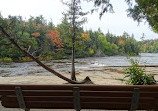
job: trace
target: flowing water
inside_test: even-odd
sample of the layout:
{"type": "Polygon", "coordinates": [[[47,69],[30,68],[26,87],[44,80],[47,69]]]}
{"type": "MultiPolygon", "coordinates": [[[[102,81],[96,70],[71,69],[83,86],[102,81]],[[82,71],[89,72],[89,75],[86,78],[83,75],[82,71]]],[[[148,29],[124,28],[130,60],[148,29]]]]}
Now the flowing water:
{"type": "MultiPolygon", "coordinates": [[[[43,75],[53,75],[38,65],[37,63],[33,62],[26,62],[20,63],[16,62],[12,62],[10,63],[0,63],[0,77],[18,76],[22,76],[43,75]]],[[[79,70],[85,68],[97,67],[104,66],[126,66],[131,64],[128,61],[126,56],[107,56],[105,57],[94,57],[82,58],[76,59],[76,69],[79,70]]],[[[41,61],[44,63],[48,66],[57,71],[71,71],[71,60],[69,59],[65,59],[63,60],[59,60],[41,61]]],[[[133,56],[132,58],[136,59],[140,59],[140,65],[158,65],[158,53],[141,53],[140,56],[133,56]]]]}

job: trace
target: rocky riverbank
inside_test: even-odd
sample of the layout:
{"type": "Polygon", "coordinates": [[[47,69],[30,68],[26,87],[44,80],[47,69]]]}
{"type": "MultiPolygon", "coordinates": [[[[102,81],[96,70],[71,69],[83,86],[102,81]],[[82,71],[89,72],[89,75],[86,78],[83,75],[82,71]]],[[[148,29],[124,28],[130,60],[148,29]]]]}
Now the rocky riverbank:
{"type": "MultiPolygon", "coordinates": [[[[96,84],[109,85],[124,85],[125,83],[124,79],[123,68],[116,68],[118,69],[103,67],[95,67],[93,68],[88,68],[80,69],[76,70],[77,80],[79,81],[83,80],[86,76],[89,76],[92,81],[96,84]]],[[[0,80],[0,84],[65,84],[66,82],[57,77],[52,74],[52,77],[51,75],[47,76],[37,76],[39,75],[33,76],[23,76],[5,77],[1,77],[0,80]]],[[[146,72],[149,74],[154,74],[155,79],[158,80],[158,68],[154,68],[148,67],[150,68],[146,68],[146,72]]],[[[66,70],[59,71],[65,76],[70,78],[70,72],[66,70]]]]}

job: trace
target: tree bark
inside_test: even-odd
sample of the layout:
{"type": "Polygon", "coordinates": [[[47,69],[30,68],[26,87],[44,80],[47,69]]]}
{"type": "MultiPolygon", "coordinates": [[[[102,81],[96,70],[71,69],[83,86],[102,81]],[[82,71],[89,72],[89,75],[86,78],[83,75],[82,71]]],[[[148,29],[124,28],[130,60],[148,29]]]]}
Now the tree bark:
{"type": "Polygon", "coordinates": [[[76,32],[75,28],[76,30],[75,23],[75,12],[76,14],[75,9],[75,0],[72,0],[73,4],[72,8],[73,6],[72,10],[73,8],[73,15],[72,19],[73,31],[72,44],[72,66],[71,79],[75,81],[76,81],[75,68],[75,38],[76,32]]]}
{"type": "Polygon", "coordinates": [[[77,82],[68,78],[64,76],[52,69],[51,69],[45,65],[40,61],[32,55],[18,45],[16,41],[15,43],[15,40],[6,32],[2,26],[0,26],[0,29],[5,36],[9,39],[11,43],[15,45],[15,47],[21,51],[26,55],[29,57],[41,66],[48,71],[52,73],[62,79],[68,82],[68,83],[75,84],[93,84],[93,83],[90,79],[89,77],[86,77],[83,81],[79,82],[77,82]]]}

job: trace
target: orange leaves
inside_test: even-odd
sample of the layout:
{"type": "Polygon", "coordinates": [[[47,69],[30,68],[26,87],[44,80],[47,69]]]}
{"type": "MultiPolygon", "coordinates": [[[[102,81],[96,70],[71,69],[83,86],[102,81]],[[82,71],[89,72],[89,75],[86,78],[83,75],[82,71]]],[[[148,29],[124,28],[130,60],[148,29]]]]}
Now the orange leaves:
{"type": "Polygon", "coordinates": [[[90,38],[89,34],[83,33],[82,32],[81,38],[84,40],[90,40],[90,38]]]}
{"type": "Polygon", "coordinates": [[[31,35],[35,37],[39,37],[40,35],[40,33],[32,33],[31,35]]]}
{"type": "MultiPolygon", "coordinates": [[[[63,47],[62,39],[60,37],[60,33],[56,30],[49,30],[49,33],[46,35],[48,39],[49,38],[51,41],[52,45],[58,48],[63,47]]],[[[57,51],[60,49],[56,49],[57,51]]]]}
{"type": "Polygon", "coordinates": [[[146,47],[145,44],[143,48],[145,51],[146,47]]]}
{"type": "Polygon", "coordinates": [[[41,24],[37,24],[38,27],[43,28],[47,28],[49,26],[45,26],[41,24]]]}
{"type": "Polygon", "coordinates": [[[119,39],[120,40],[123,38],[120,36],[119,39]]]}
{"type": "Polygon", "coordinates": [[[120,40],[119,43],[124,44],[126,42],[124,40],[120,40]]]}
{"type": "Polygon", "coordinates": [[[119,37],[119,44],[125,45],[125,39],[124,41],[120,35],[119,37]]]}

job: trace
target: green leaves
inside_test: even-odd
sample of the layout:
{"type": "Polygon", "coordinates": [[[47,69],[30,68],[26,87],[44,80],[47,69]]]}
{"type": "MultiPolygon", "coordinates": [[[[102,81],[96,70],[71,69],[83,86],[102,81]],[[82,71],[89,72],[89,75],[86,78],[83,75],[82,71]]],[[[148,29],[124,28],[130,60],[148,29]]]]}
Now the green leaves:
{"type": "MultiPolygon", "coordinates": [[[[148,21],[150,26],[152,27],[155,32],[157,32],[158,30],[158,1],[156,0],[136,0],[136,4],[132,7],[130,5],[128,11],[127,9],[128,15],[128,16],[132,17],[135,20],[139,22],[140,22],[145,19],[146,20],[148,21]]],[[[128,3],[130,2],[128,1],[132,1],[132,0],[126,0],[127,2],[128,3]]]]}
{"type": "MultiPolygon", "coordinates": [[[[127,13],[127,15],[135,20],[135,21],[140,22],[143,20],[147,20],[149,23],[149,24],[157,34],[158,30],[158,0],[126,0],[124,1],[128,4],[129,8],[127,10],[128,15],[127,13]],[[132,4],[135,3],[134,5],[132,4]]],[[[99,9],[97,8],[101,8],[100,17],[100,19],[105,12],[109,12],[113,13],[114,11],[113,12],[113,7],[111,3],[110,4],[110,0],[86,0],[89,1],[94,1],[94,3],[95,9],[92,9],[91,12],[94,12],[92,11],[99,9]]]]}
{"type": "Polygon", "coordinates": [[[125,77],[123,78],[127,78],[126,83],[130,85],[148,85],[155,84],[155,81],[153,77],[151,76],[153,75],[147,75],[145,72],[145,67],[141,68],[140,66],[139,68],[139,60],[136,59],[136,60],[133,59],[128,57],[127,60],[128,58],[128,60],[131,64],[131,66],[127,67],[125,70],[125,77]]]}
{"type": "MultiPolygon", "coordinates": [[[[113,7],[111,3],[110,4],[110,0],[95,0],[94,3],[95,8],[96,7],[100,7],[102,9],[100,13],[100,20],[102,16],[105,12],[115,13],[114,12],[113,7]]],[[[94,10],[93,8],[92,11],[94,10]]]]}
{"type": "MultiPolygon", "coordinates": [[[[0,25],[3,26],[7,33],[9,33],[14,40],[24,49],[35,56],[51,56],[55,57],[59,56],[62,58],[66,56],[66,57],[70,57],[73,43],[72,41],[73,31],[72,25],[69,21],[69,17],[65,15],[62,21],[58,26],[54,26],[52,22],[47,23],[45,22],[46,20],[42,17],[44,16],[35,17],[31,17],[27,20],[24,20],[20,17],[16,16],[9,16],[9,18],[0,18],[0,25]],[[51,32],[48,31],[51,30],[61,32],[56,39],[52,36],[52,42],[56,44],[60,43],[60,41],[58,38],[61,38],[63,45],[62,49],[61,51],[57,51],[59,47],[56,45],[53,46],[50,39],[47,38],[47,34],[51,32]]],[[[125,33],[121,36],[117,36],[110,33],[104,34],[99,28],[97,31],[87,30],[89,31],[84,31],[83,27],[77,26],[75,28],[76,33],[75,34],[75,49],[76,57],[100,56],[110,55],[123,55],[128,54],[133,55],[134,53],[138,54],[139,52],[138,42],[133,38],[134,36],[130,37],[129,34],[125,33]]],[[[7,57],[16,58],[23,57],[24,55],[17,51],[17,50],[0,31],[0,58],[7,57]]],[[[155,44],[153,50],[156,51],[157,49],[157,44],[155,44]]]]}

